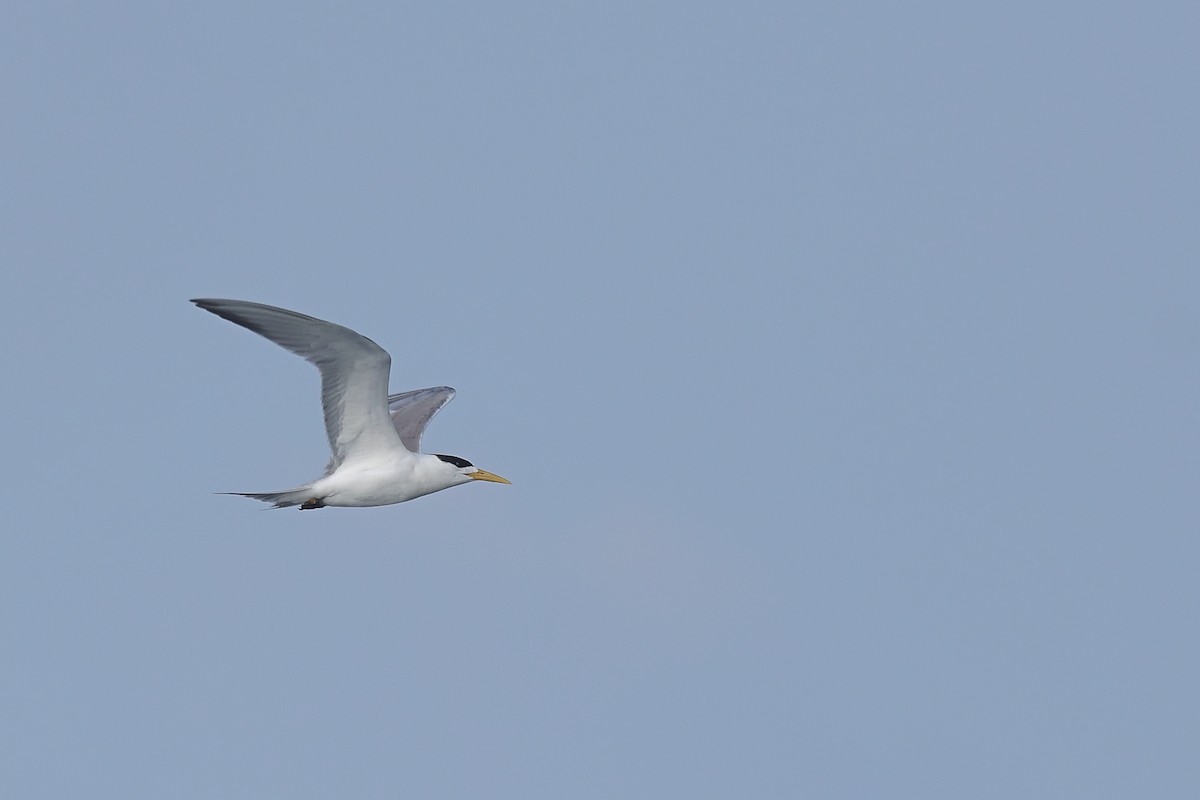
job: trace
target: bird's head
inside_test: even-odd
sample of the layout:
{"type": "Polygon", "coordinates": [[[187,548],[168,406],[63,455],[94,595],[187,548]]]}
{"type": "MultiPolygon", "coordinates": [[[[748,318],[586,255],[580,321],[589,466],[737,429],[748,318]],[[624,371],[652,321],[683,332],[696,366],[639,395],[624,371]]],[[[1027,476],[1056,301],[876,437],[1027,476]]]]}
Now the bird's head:
{"type": "Polygon", "coordinates": [[[472,480],[478,480],[508,484],[512,484],[507,479],[476,467],[468,461],[456,456],[440,454],[434,454],[436,458],[445,463],[452,472],[460,477],[457,483],[465,483],[472,480]]]}

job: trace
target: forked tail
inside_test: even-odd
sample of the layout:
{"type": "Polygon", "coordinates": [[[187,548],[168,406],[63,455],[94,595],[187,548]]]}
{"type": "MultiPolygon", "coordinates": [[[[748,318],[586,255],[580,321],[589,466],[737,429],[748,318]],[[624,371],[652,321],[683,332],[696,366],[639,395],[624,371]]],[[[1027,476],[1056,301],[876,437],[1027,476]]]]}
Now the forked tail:
{"type": "Polygon", "coordinates": [[[295,489],[276,493],[222,493],[250,498],[273,504],[273,508],[282,508],[300,506],[306,509],[323,507],[323,503],[318,498],[314,498],[311,486],[304,486],[295,489]]]}

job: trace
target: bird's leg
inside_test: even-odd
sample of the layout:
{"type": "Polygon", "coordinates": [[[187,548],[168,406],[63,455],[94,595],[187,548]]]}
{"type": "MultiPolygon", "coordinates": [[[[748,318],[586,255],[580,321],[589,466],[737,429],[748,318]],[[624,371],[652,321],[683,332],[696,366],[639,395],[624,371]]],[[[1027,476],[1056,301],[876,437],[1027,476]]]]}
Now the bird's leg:
{"type": "Polygon", "coordinates": [[[320,498],[312,497],[299,506],[301,510],[306,510],[317,509],[325,507],[325,503],[320,498]]]}

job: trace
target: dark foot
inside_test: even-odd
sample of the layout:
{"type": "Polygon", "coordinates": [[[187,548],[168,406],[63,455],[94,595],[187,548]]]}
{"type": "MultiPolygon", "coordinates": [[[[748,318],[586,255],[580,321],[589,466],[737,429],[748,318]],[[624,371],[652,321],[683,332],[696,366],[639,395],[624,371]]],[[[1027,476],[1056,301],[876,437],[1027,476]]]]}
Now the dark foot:
{"type": "Polygon", "coordinates": [[[307,510],[323,508],[325,507],[325,503],[321,499],[314,497],[310,498],[300,505],[300,510],[307,510]]]}

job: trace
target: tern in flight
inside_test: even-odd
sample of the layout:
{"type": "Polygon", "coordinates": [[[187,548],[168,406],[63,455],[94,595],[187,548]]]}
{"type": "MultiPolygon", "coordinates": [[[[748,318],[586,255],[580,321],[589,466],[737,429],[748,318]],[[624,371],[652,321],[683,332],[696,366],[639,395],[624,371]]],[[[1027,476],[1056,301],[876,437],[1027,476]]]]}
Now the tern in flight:
{"type": "Polygon", "coordinates": [[[456,394],[450,387],[435,387],[387,395],[391,359],[388,353],[373,341],[347,328],[285,309],[246,301],[204,298],[192,300],[197,306],[254,332],[314,364],[320,372],[324,418],[332,456],[323,476],[292,490],[263,493],[232,493],[274,504],[276,508],[298,506],[303,510],[330,507],[364,507],[394,504],[472,481],[510,482],[457,456],[420,453],[421,436],[430,420],[456,394]]]}

